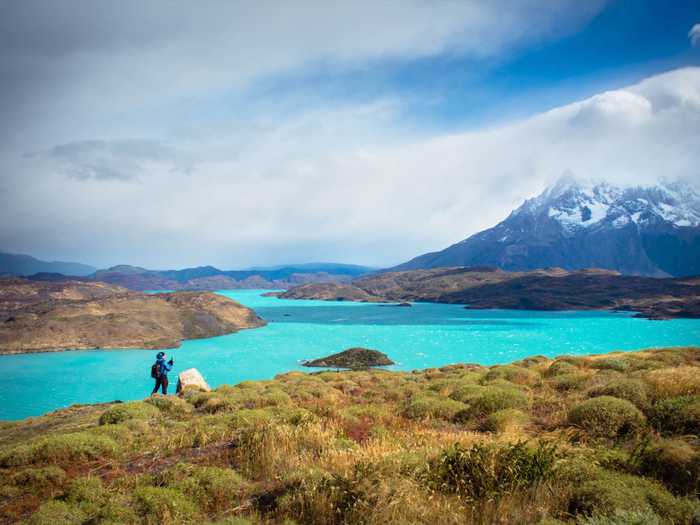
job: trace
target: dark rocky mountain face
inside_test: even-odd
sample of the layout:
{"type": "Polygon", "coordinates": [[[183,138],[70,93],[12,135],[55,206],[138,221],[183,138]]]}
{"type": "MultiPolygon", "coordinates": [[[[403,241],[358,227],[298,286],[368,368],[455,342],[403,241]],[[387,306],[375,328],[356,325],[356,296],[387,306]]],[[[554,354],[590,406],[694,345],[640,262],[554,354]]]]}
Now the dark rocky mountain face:
{"type": "Polygon", "coordinates": [[[584,184],[566,176],[537,197],[527,201],[496,226],[476,234],[441,251],[422,255],[393,269],[400,270],[457,266],[494,266],[511,271],[525,271],[549,267],[559,267],[571,270],[596,267],[618,271],[625,274],[657,276],[686,276],[700,274],[700,195],[690,186],[679,183],[664,183],[657,186],[621,188],[604,183],[584,184]]]}

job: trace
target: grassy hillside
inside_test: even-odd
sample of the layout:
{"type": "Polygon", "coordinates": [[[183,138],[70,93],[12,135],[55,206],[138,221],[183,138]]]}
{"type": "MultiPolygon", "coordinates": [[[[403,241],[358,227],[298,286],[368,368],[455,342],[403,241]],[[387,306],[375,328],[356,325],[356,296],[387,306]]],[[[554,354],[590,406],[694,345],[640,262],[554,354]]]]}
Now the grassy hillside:
{"type": "Polygon", "coordinates": [[[188,392],[185,399],[155,397],[145,401],[73,407],[42,417],[0,425],[0,521],[50,525],[75,524],[277,523],[282,524],[489,524],[493,523],[606,525],[619,524],[700,524],[700,348],[683,348],[586,357],[532,358],[504,366],[457,365],[408,373],[377,371],[304,373],[291,372],[270,380],[221,387],[210,393],[188,392]]]}

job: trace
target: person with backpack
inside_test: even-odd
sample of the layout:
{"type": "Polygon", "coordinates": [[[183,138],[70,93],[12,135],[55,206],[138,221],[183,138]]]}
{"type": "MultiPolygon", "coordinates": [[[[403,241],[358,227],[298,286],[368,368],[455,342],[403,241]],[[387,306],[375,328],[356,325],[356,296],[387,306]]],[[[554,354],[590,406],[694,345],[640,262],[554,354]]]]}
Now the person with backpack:
{"type": "Polygon", "coordinates": [[[161,388],[162,394],[167,396],[168,380],[167,373],[172,370],[174,363],[172,358],[166,363],[166,354],[161,351],[156,355],[156,362],[152,365],[151,372],[151,377],[155,379],[155,386],[152,392],[152,395],[157,393],[158,389],[161,388]]]}

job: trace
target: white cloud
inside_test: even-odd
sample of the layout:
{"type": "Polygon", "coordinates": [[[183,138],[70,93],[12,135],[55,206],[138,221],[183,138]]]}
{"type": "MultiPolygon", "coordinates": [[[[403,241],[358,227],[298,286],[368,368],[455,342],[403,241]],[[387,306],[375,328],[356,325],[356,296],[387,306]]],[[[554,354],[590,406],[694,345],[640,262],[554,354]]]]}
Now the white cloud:
{"type": "Polygon", "coordinates": [[[5,124],[0,129],[0,147],[17,146],[30,139],[41,146],[93,137],[157,135],[191,117],[191,112],[212,99],[220,105],[229,105],[243,91],[255,96],[256,81],[316,69],[335,71],[361,70],[374,62],[412,60],[441,54],[481,58],[498,56],[517,46],[565,34],[586,22],[600,10],[607,0],[590,0],[586,2],[535,0],[450,1],[410,0],[362,0],[343,2],[320,0],[293,1],[247,0],[199,3],[159,0],[110,2],[25,0],[5,6],[0,21],[0,109],[5,124]]]}
{"type": "Polygon", "coordinates": [[[689,39],[690,37],[691,45],[695,46],[699,44],[700,44],[700,23],[693,25],[688,34],[689,39]]]}
{"type": "Polygon", "coordinates": [[[18,251],[36,252],[36,245],[57,256],[100,254],[100,264],[124,261],[160,267],[210,263],[228,267],[295,260],[344,260],[380,265],[397,263],[424,251],[439,249],[503,218],[514,207],[568,170],[578,176],[624,183],[648,183],[661,177],[698,179],[700,160],[700,68],[687,68],[655,76],[623,89],[608,92],[504,126],[419,140],[409,139],[396,130],[396,116],[401,110],[401,100],[385,100],[358,106],[323,108],[284,120],[254,119],[245,123],[221,123],[214,134],[194,135],[173,146],[192,162],[189,176],[173,169],[169,163],[156,162],[146,165],[147,174],[135,180],[80,180],[62,173],[56,159],[44,156],[25,159],[0,158],[0,163],[22,180],[0,195],[0,224],[13,226],[2,231],[2,242],[18,251]]]}

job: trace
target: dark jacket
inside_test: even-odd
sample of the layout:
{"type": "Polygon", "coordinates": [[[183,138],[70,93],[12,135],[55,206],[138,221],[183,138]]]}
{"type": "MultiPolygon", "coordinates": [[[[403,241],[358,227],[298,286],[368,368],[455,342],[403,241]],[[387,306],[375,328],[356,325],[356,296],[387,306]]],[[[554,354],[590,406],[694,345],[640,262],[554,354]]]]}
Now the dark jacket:
{"type": "Polygon", "coordinates": [[[160,358],[155,362],[159,365],[160,375],[163,376],[167,376],[167,374],[171,369],[172,371],[172,365],[170,365],[166,362],[164,358],[160,358]]]}

